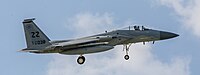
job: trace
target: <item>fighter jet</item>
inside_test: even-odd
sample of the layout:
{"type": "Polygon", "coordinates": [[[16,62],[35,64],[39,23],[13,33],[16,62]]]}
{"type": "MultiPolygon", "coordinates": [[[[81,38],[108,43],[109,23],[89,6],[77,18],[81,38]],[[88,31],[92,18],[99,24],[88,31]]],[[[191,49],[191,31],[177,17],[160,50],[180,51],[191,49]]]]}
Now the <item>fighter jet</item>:
{"type": "Polygon", "coordinates": [[[129,57],[128,53],[129,49],[133,42],[134,43],[138,43],[143,42],[143,43],[152,41],[154,43],[155,41],[168,39],[173,38],[179,36],[179,35],[174,33],[156,30],[146,28],[143,26],[129,26],[129,27],[117,30],[115,30],[107,32],[107,31],[103,33],[91,36],[81,38],[65,40],[57,40],[51,41],[39,28],[34,22],[35,19],[33,18],[31,19],[26,19],[22,22],[23,24],[26,40],[27,48],[21,50],[19,51],[26,52],[35,53],[39,54],[52,53],[57,53],[67,55],[80,55],[77,60],[78,65],[79,64],[83,64],[85,61],[85,57],[82,55],[86,54],[102,52],[107,51],[112,49],[117,45],[123,45],[123,49],[125,52],[125,54],[124,59],[128,61],[129,57]]]}

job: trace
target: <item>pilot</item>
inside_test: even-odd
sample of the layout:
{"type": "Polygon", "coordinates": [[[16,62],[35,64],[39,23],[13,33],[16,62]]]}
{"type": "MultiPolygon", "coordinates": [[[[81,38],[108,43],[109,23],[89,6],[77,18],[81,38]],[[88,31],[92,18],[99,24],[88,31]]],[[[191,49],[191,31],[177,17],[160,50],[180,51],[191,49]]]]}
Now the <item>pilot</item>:
{"type": "Polygon", "coordinates": [[[145,30],[144,26],[142,26],[142,31],[145,30]]]}
{"type": "Polygon", "coordinates": [[[135,31],[136,30],[140,30],[139,27],[140,26],[134,26],[135,31]]]}

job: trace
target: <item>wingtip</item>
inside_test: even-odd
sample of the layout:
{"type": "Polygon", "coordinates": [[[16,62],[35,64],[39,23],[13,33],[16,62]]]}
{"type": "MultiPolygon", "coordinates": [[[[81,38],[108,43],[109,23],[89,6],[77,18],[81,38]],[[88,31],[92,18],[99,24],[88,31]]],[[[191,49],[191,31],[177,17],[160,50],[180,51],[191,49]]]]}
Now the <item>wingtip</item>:
{"type": "Polygon", "coordinates": [[[23,49],[21,50],[17,50],[17,52],[27,52],[23,49]]]}

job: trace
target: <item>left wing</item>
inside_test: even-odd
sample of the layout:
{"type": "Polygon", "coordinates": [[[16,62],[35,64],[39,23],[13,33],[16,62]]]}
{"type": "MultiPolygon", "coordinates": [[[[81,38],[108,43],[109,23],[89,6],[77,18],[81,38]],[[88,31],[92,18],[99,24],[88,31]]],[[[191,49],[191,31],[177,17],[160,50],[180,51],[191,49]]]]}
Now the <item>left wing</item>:
{"type": "Polygon", "coordinates": [[[79,48],[83,47],[87,47],[101,45],[108,45],[108,40],[110,39],[107,39],[111,37],[104,38],[106,37],[103,36],[92,36],[94,37],[89,37],[78,39],[72,40],[65,42],[58,43],[52,44],[54,48],[59,50],[60,49],[68,50],[71,49],[79,48]]]}

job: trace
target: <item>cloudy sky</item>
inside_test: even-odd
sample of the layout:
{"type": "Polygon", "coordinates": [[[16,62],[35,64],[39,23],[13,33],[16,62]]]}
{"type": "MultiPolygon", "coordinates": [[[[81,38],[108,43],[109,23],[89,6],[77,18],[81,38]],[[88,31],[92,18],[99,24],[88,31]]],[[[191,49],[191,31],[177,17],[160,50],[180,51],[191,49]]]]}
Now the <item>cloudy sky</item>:
{"type": "Polygon", "coordinates": [[[142,75],[199,75],[200,73],[199,68],[200,58],[200,32],[200,0],[130,0],[19,0],[15,1],[11,0],[0,0],[0,22],[1,28],[0,27],[1,36],[0,38],[1,42],[0,59],[0,75],[73,75],[81,75],[79,74],[88,75],[135,75],[133,74],[142,75]],[[23,19],[36,17],[35,23],[48,35],[48,37],[52,40],[77,38],[104,32],[106,30],[110,31],[114,29],[117,29],[134,24],[144,24],[145,26],[150,28],[178,33],[180,36],[172,39],[161,41],[157,41],[153,44],[149,43],[145,45],[141,43],[133,44],[130,50],[130,60],[126,62],[123,58],[125,52],[122,51],[122,46],[117,46],[113,49],[107,52],[85,55],[86,61],[83,66],[76,63],[77,56],[53,54],[46,54],[42,55],[16,52],[19,50],[26,47],[24,34],[22,24],[23,19]]]}

